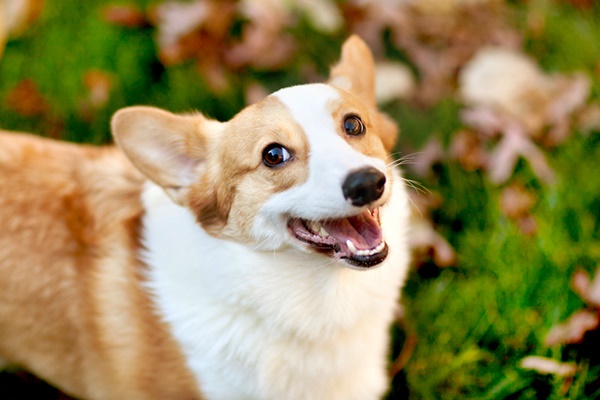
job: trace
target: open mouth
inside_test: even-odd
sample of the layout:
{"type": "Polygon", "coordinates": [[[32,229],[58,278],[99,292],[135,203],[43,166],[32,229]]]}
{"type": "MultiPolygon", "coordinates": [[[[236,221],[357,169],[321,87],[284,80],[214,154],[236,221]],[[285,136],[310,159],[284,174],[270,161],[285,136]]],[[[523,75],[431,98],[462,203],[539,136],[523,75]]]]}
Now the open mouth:
{"type": "Polygon", "coordinates": [[[377,265],[384,261],[388,253],[388,247],[383,238],[379,217],[379,209],[375,208],[347,218],[331,219],[320,221],[311,221],[293,217],[288,223],[288,227],[293,235],[299,240],[307,244],[316,251],[327,254],[333,258],[344,260],[353,266],[367,268],[377,265]]]}

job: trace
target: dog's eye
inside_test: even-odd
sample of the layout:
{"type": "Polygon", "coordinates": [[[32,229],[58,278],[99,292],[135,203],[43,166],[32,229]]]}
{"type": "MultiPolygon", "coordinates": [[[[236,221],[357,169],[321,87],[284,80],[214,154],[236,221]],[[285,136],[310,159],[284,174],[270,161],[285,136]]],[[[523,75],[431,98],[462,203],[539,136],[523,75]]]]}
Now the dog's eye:
{"type": "Polygon", "coordinates": [[[353,136],[357,136],[363,134],[365,131],[365,127],[362,121],[358,116],[354,115],[350,115],[345,118],[344,123],[344,129],[348,135],[353,136]]]}
{"type": "Polygon", "coordinates": [[[276,167],[280,166],[289,160],[291,156],[289,152],[286,148],[279,144],[274,143],[267,146],[264,150],[262,155],[264,164],[269,167],[276,167]]]}

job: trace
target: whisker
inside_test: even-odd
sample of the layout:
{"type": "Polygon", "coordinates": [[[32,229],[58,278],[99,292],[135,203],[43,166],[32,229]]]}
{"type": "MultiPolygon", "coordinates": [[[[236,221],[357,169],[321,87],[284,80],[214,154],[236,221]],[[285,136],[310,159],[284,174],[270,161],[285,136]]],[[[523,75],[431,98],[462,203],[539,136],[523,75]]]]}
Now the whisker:
{"type": "Polygon", "coordinates": [[[402,181],[409,187],[415,190],[417,193],[422,194],[431,194],[431,191],[424,185],[421,182],[414,180],[402,177],[401,176],[402,181]]]}
{"type": "Polygon", "coordinates": [[[386,165],[389,167],[395,167],[408,164],[413,164],[415,161],[416,157],[420,155],[422,153],[417,152],[416,153],[412,153],[404,156],[391,162],[386,165]]]}

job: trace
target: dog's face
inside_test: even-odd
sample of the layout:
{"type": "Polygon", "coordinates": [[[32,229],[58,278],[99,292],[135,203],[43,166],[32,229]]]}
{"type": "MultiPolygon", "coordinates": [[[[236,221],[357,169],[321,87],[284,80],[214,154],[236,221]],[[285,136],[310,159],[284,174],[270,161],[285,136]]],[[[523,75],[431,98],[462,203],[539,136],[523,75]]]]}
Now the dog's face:
{"type": "Polygon", "coordinates": [[[120,111],[113,120],[113,131],[116,141],[136,166],[152,180],[163,188],[175,202],[190,209],[201,226],[212,235],[253,245],[264,250],[274,250],[289,246],[320,253],[353,267],[366,268],[376,265],[385,259],[388,250],[379,221],[379,208],[390,198],[392,178],[386,165],[386,157],[395,140],[396,127],[376,109],[373,88],[373,61],[367,46],[354,36],[344,46],[340,63],[333,69],[330,84],[313,84],[286,88],[245,109],[225,124],[209,120],[200,115],[179,116],[148,107],[134,107],[120,111]]]}

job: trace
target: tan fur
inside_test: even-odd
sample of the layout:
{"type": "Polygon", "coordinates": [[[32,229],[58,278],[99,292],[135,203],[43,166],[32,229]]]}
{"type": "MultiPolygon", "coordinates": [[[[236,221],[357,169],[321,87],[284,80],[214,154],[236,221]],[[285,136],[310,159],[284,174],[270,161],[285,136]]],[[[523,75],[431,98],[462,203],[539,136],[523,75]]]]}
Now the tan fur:
{"type": "Polygon", "coordinates": [[[130,107],[117,113],[113,122],[113,131],[120,146],[150,179],[164,188],[177,203],[191,208],[203,228],[212,235],[247,242],[253,221],[249,216],[256,215],[258,208],[272,194],[302,183],[308,178],[308,144],[286,108],[275,97],[270,97],[243,110],[230,121],[223,123],[206,119],[203,115],[175,115],[152,107],[130,107]],[[286,147],[295,149],[296,162],[286,168],[285,173],[280,173],[275,169],[262,168],[262,149],[272,143],[278,143],[286,147]],[[174,151],[164,155],[165,137],[177,144],[174,151]],[[193,175],[195,180],[188,180],[187,175],[193,175]],[[163,131],[164,135],[152,134],[163,131]]]}
{"type": "Polygon", "coordinates": [[[398,136],[398,127],[388,116],[377,109],[374,89],[375,83],[375,64],[372,53],[364,41],[354,34],[348,39],[344,43],[340,60],[331,70],[328,83],[352,94],[357,97],[368,110],[372,126],[376,126],[378,135],[381,139],[388,155],[393,150],[398,136]]]}
{"type": "MultiPolygon", "coordinates": [[[[112,130],[122,152],[114,147],[99,148],[57,142],[25,134],[0,132],[0,359],[29,370],[75,396],[88,399],[201,399],[198,384],[187,367],[181,349],[154,309],[152,301],[144,287],[144,266],[137,256],[140,246],[138,232],[143,211],[140,202],[141,187],[146,177],[161,186],[173,201],[190,209],[202,227],[212,235],[244,243],[251,241],[254,216],[272,194],[303,183],[308,179],[309,144],[300,126],[277,97],[270,97],[245,109],[227,123],[213,121],[201,115],[177,115],[151,107],[132,107],[119,111],[113,119],[112,130]],[[262,150],[273,142],[293,150],[294,162],[285,166],[285,171],[262,167],[262,150]]],[[[330,83],[340,88],[343,100],[330,105],[341,136],[362,153],[383,159],[395,143],[396,127],[386,116],[377,110],[373,93],[373,59],[366,45],[359,38],[351,37],[344,46],[340,63],[332,69],[330,83]],[[343,131],[343,118],[350,113],[359,113],[371,135],[349,138],[343,131]]]]}
{"type": "Polygon", "coordinates": [[[196,385],[185,366],[181,353],[164,326],[154,317],[150,301],[140,286],[143,265],[133,256],[137,246],[137,232],[141,210],[138,200],[142,178],[117,149],[111,147],[96,148],[60,143],[28,135],[0,132],[0,222],[0,338],[0,358],[31,371],[59,386],[70,394],[83,398],[128,399],[199,399],[196,385]]]}

